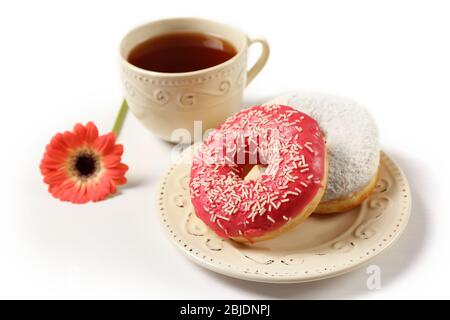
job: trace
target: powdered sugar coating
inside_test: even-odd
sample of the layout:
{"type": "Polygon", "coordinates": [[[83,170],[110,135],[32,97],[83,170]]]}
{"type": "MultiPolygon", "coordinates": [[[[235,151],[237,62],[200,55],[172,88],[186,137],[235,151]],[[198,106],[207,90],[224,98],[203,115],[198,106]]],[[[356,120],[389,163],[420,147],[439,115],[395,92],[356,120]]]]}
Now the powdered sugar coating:
{"type": "Polygon", "coordinates": [[[363,189],[371,180],[376,173],[379,165],[380,150],[378,130],[374,120],[366,108],[353,100],[335,95],[312,92],[296,92],[277,97],[266,104],[278,103],[291,106],[315,119],[319,124],[326,138],[329,161],[329,172],[327,188],[321,202],[344,198],[363,189]]]}

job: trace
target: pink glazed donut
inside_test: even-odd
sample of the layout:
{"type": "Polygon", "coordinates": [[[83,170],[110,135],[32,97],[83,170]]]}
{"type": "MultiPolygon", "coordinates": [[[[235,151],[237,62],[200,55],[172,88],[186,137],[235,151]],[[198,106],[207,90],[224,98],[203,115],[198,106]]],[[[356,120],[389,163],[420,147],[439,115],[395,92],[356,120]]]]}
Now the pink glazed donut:
{"type": "Polygon", "coordinates": [[[192,165],[190,177],[190,195],[196,215],[217,234],[221,237],[228,238],[241,242],[252,242],[266,240],[276,236],[300,223],[312,213],[320,202],[326,186],[328,166],[325,141],[317,122],[309,116],[290,107],[281,105],[252,106],[229,118],[204,141],[195,155],[192,165]],[[265,166],[265,171],[255,179],[245,179],[246,174],[253,165],[265,166]]]}

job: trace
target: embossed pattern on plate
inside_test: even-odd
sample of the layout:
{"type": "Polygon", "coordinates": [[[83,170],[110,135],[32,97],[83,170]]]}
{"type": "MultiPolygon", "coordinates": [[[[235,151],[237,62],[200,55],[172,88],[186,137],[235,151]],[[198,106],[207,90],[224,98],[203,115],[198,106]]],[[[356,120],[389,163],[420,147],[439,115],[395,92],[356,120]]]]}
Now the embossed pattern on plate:
{"type": "Polygon", "coordinates": [[[248,245],[222,239],[216,235],[194,214],[189,195],[189,183],[190,165],[194,146],[185,150],[181,156],[168,170],[163,179],[157,195],[158,213],[162,225],[168,236],[182,252],[199,264],[213,271],[232,277],[253,281],[279,283],[291,283],[311,281],[335,276],[349,271],[361,265],[394,243],[406,226],[410,214],[411,198],[409,187],[406,179],[400,168],[382,151],[381,157],[380,176],[374,192],[357,208],[345,213],[326,215],[313,215],[302,224],[274,239],[248,245]]]}

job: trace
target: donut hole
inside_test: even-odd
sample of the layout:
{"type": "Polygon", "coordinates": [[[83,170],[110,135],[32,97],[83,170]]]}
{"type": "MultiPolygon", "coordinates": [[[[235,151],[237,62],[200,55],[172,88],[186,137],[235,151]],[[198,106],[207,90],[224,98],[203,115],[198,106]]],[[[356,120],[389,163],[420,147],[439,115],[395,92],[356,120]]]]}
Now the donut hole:
{"type": "Polygon", "coordinates": [[[239,175],[241,179],[248,181],[257,180],[266,170],[270,162],[273,151],[267,149],[267,145],[271,145],[272,141],[271,133],[263,130],[252,129],[247,131],[241,131],[239,130],[233,133],[230,138],[218,139],[222,142],[216,150],[219,150],[223,148],[224,159],[226,163],[231,164],[238,165],[240,169],[239,175]]]}
{"type": "Polygon", "coordinates": [[[243,171],[243,177],[244,181],[252,181],[259,179],[264,172],[266,171],[267,167],[267,165],[257,164],[248,164],[244,166],[243,171]]]}

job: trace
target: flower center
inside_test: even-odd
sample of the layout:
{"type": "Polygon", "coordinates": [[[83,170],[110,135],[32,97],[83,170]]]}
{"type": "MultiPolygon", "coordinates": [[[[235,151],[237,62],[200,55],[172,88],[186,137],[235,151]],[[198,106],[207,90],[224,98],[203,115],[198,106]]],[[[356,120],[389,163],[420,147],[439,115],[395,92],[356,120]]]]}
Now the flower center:
{"type": "Polygon", "coordinates": [[[94,152],[84,151],[75,156],[73,160],[73,171],[75,175],[81,178],[89,178],[96,174],[100,168],[98,156],[94,152]]]}

